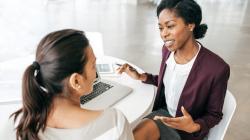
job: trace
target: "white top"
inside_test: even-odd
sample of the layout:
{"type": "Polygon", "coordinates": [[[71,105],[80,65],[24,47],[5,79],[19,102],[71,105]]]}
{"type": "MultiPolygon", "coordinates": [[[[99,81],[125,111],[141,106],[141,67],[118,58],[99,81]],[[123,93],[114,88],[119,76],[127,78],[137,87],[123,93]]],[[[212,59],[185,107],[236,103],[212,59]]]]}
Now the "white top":
{"type": "MultiPolygon", "coordinates": [[[[113,109],[106,109],[98,118],[79,128],[69,129],[61,129],[46,127],[45,131],[42,134],[41,130],[38,135],[41,140],[94,140],[134,140],[133,133],[132,135],[132,130],[127,120],[123,114],[119,110],[113,109]]],[[[9,130],[5,129],[5,135],[4,137],[9,139],[10,140],[15,140],[15,132],[13,132],[13,119],[9,119],[11,126],[9,125],[8,129],[9,130]]]]}
{"type": "Polygon", "coordinates": [[[171,115],[175,117],[176,116],[176,112],[178,105],[179,99],[181,95],[183,89],[187,80],[188,76],[190,72],[194,62],[199,52],[201,47],[199,43],[198,42],[199,48],[199,49],[197,53],[188,63],[184,64],[177,64],[174,58],[174,52],[171,52],[170,56],[169,57],[166,61],[167,67],[165,71],[165,75],[164,76],[163,81],[165,88],[165,95],[167,107],[170,114],[171,115]]]}
{"type": "Polygon", "coordinates": [[[115,109],[106,109],[97,119],[80,128],[72,129],[61,129],[51,128],[47,127],[44,133],[39,133],[39,137],[43,140],[84,140],[82,139],[91,140],[134,140],[133,136],[132,131],[127,120],[123,114],[119,111],[115,109]]]}

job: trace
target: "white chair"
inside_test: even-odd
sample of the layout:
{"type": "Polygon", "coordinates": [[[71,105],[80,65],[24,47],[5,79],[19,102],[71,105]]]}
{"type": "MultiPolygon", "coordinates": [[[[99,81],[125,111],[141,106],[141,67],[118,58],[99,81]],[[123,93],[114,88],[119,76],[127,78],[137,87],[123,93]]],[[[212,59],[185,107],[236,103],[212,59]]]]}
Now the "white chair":
{"type": "Polygon", "coordinates": [[[14,124],[13,119],[9,119],[10,115],[14,112],[18,110],[21,106],[21,101],[15,100],[16,101],[12,100],[14,101],[8,101],[0,102],[0,134],[0,139],[3,140],[13,140],[15,139],[14,124]]]}
{"type": "Polygon", "coordinates": [[[230,91],[227,90],[227,91],[224,103],[223,110],[223,117],[219,124],[213,127],[210,131],[208,135],[208,140],[223,140],[224,137],[231,120],[236,108],[236,102],[235,98],[230,91]]]}

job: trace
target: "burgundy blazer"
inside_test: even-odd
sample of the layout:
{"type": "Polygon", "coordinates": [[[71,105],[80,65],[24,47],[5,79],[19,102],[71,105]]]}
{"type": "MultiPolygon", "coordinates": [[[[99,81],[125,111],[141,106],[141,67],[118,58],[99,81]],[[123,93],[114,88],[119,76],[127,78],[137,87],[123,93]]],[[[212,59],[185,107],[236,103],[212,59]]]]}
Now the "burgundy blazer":
{"type": "MultiPolygon", "coordinates": [[[[215,125],[219,123],[223,115],[222,110],[225,96],[227,88],[227,85],[230,73],[230,69],[228,64],[224,62],[221,58],[212,52],[201,45],[200,50],[193,65],[180,97],[177,109],[176,115],[177,117],[182,116],[181,107],[182,105],[189,112],[193,119],[196,123],[200,124],[201,128],[200,132],[193,133],[189,133],[182,131],[178,130],[179,133],[183,140],[202,140],[208,133],[210,128],[214,127],[215,125]]],[[[165,97],[163,79],[167,65],[165,63],[169,56],[170,52],[167,48],[163,46],[162,51],[162,60],[159,75],[154,75],[147,73],[147,80],[143,83],[152,84],[158,87],[154,104],[153,110],[157,110],[166,105],[165,101],[165,97]]]]}

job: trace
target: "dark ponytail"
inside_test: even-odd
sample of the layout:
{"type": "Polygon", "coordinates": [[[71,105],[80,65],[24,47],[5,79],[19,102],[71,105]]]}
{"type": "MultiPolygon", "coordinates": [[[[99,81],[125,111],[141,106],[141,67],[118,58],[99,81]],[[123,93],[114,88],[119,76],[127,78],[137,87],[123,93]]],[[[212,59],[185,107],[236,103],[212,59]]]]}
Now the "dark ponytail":
{"type": "Polygon", "coordinates": [[[22,81],[22,100],[23,104],[22,108],[12,114],[11,116],[14,116],[14,121],[18,123],[16,129],[16,136],[17,140],[39,140],[38,134],[41,130],[43,133],[46,127],[47,118],[50,112],[52,103],[54,97],[59,94],[63,94],[65,85],[66,84],[62,81],[69,76],[74,73],[78,73],[82,74],[84,71],[84,67],[87,61],[85,49],[89,46],[89,43],[83,32],[81,31],[71,29],[67,29],[50,33],[42,39],[38,46],[36,53],[36,61],[25,70],[22,81]]]}
{"type": "Polygon", "coordinates": [[[35,65],[30,65],[25,71],[23,76],[22,83],[22,93],[23,108],[14,113],[14,118],[15,122],[20,113],[22,113],[22,117],[20,119],[16,129],[17,129],[17,139],[30,140],[30,139],[35,140],[39,140],[38,135],[37,135],[40,129],[44,130],[45,128],[45,123],[43,123],[47,121],[47,114],[48,116],[50,98],[46,97],[49,95],[43,90],[42,90],[35,76],[35,72],[38,71],[34,66],[35,65]]]}

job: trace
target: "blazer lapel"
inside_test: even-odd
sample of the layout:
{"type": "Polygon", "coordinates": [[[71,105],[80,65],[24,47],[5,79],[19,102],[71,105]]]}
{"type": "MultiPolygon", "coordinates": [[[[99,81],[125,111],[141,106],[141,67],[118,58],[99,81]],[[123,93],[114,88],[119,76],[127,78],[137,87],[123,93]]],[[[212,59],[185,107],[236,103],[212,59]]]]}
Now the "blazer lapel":
{"type": "Polygon", "coordinates": [[[163,54],[160,70],[158,78],[158,86],[156,95],[154,104],[153,109],[153,110],[157,110],[164,105],[164,106],[166,105],[165,101],[165,97],[164,93],[163,96],[161,92],[164,88],[163,87],[163,78],[165,73],[166,65],[167,67],[166,62],[167,58],[169,57],[170,51],[168,51],[166,47],[163,46],[163,54]]]}
{"type": "Polygon", "coordinates": [[[159,83],[158,87],[162,85],[163,81],[164,73],[165,75],[165,71],[167,64],[166,66],[166,61],[168,58],[171,52],[167,50],[166,46],[164,49],[163,56],[163,58],[160,71],[159,76],[158,83],[159,83]]]}

